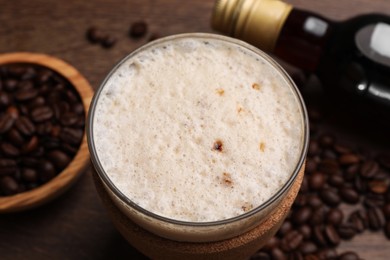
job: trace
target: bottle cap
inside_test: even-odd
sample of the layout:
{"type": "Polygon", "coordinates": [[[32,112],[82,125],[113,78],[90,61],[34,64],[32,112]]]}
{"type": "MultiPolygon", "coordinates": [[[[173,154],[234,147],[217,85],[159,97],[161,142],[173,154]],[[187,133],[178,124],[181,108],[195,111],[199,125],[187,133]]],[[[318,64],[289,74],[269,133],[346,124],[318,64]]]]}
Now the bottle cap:
{"type": "Polygon", "coordinates": [[[276,0],[218,0],[215,5],[212,17],[212,26],[214,29],[231,36],[248,42],[256,46],[265,51],[273,51],[280,32],[287,17],[292,9],[292,5],[276,0]]]}

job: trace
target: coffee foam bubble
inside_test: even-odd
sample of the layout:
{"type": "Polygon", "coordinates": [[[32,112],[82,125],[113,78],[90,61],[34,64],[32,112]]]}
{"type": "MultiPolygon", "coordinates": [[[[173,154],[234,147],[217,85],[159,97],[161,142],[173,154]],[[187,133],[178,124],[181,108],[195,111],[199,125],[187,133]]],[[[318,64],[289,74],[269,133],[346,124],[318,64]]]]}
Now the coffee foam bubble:
{"type": "Polygon", "coordinates": [[[217,40],[207,41],[199,39],[178,39],[171,43],[162,43],[145,49],[122,63],[106,82],[100,94],[96,107],[93,125],[93,132],[97,155],[105,172],[118,189],[131,200],[147,210],[172,219],[199,222],[215,221],[234,217],[257,207],[273,196],[290,177],[296,166],[302,149],[303,131],[302,111],[298,100],[281,74],[260,57],[243,48],[217,40]]]}

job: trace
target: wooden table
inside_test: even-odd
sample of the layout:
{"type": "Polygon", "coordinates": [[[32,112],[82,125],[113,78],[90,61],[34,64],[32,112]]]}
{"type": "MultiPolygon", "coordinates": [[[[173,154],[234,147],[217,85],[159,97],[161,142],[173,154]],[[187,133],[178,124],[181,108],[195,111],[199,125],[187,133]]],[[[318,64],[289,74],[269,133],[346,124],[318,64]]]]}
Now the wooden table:
{"type": "MultiPolygon", "coordinates": [[[[115,63],[127,54],[148,41],[149,37],[155,33],[162,36],[186,32],[212,32],[210,25],[210,16],[214,1],[210,0],[185,1],[181,0],[119,0],[105,1],[101,0],[81,1],[74,0],[60,1],[37,0],[33,1],[11,0],[0,0],[0,53],[20,51],[29,51],[45,53],[59,57],[75,66],[90,82],[95,90],[115,63]],[[89,26],[96,26],[118,39],[117,45],[110,49],[104,49],[97,45],[90,44],[85,38],[85,32],[89,26]],[[149,26],[148,35],[138,40],[133,40],[127,37],[131,22],[145,20],[149,26]]],[[[53,202],[37,209],[17,214],[0,215],[0,259],[144,259],[144,257],[130,246],[113,227],[98,197],[91,177],[92,167],[89,167],[79,182],[68,192],[53,202]]],[[[325,1],[289,0],[293,5],[320,13],[334,19],[343,19],[357,14],[375,11],[390,14],[390,0],[331,0],[325,1]]],[[[390,254],[389,243],[381,233],[375,234],[367,233],[350,242],[342,244],[341,249],[356,248],[365,259],[387,259],[390,254]]],[[[367,143],[368,147],[383,146],[383,142],[371,139],[369,135],[349,135],[349,130],[337,125],[329,126],[356,141],[367,143]]]]}

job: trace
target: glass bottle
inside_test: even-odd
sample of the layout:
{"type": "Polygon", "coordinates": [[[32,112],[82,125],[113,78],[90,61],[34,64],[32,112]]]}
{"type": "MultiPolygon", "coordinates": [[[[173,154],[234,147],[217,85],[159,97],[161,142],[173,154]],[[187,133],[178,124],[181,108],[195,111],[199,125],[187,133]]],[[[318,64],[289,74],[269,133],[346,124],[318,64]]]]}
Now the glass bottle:
{"type": "Polygon", "coordinates": [[[212,27],[221,32],[248,42],[267,52],[271,52],[279,58],[305,71],[315,73],[331,95],[339,101],[344,106],[348,106],[353,103],[361,108],[360,113],[378,116],[390,122],[390,16],[379,14],[371,14],[361,15],[342,22],[333,21],[313,12],[298,9],[284,2],[276,0],[218,0],[215,6],[212,18],[212,27]]]}

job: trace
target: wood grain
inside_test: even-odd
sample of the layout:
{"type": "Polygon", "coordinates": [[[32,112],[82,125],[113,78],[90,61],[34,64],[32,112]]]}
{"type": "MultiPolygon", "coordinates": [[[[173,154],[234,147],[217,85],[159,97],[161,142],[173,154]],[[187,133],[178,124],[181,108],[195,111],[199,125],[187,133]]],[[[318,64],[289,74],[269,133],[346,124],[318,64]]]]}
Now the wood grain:
{"type": "MultiPolygon", "coordinates": [[[[179,0],[113,0],[109,1],[99,0],[82,1],[74,0],[60,1],[38,0],[31,1],[21,0],[0,0],[0,53],[15,52],[35,52],[49,54],[64,60],[76,67],[96,89],[107,73],[122,57],[148,41],[151,34],[156,33],[162,36],[185,32],[212,32],[209,24],[214,1],[210,0],[183,1],[179,0]],[[85,31],[93,24],[118,39],[117,44],[111,49],[104,49],[100,46],[88,43],[85,38],[85,31]],[[128,32],[131,23],[138,20],[146,20],[149,26],[147,36],[137,40],[129,39],[128,32]]],[[[21,213],[0,215],[0,259],[146,259],[123,239],[113,226],[97,195],[91,176],[92,169],[90,166],[85,175],[66,193],[54,201],[41,207],[21,213]]],[[[378,12],[390,15],[390,0],[330,0],[324,1],[302,0],[287,0],[292,4],[321,14],[336,20],[342,20],[361,13],[378,12]]],[[[338,251],[342,252],[349,249],[357,250],[364,259],[387,259],[390,254],[389,242],[385,239],[382,233],[366,233],[349,242],[342,244],[338,251]]],[[[357,133],[358,129],[346,128],[336,120],[331,120],[329,128],[345,138],[346,142],[360,145],[364,143],[366,147],[373,150],[383,146],[383,142],[373,140],[369,134],[373,132],[357,133]]]]}

